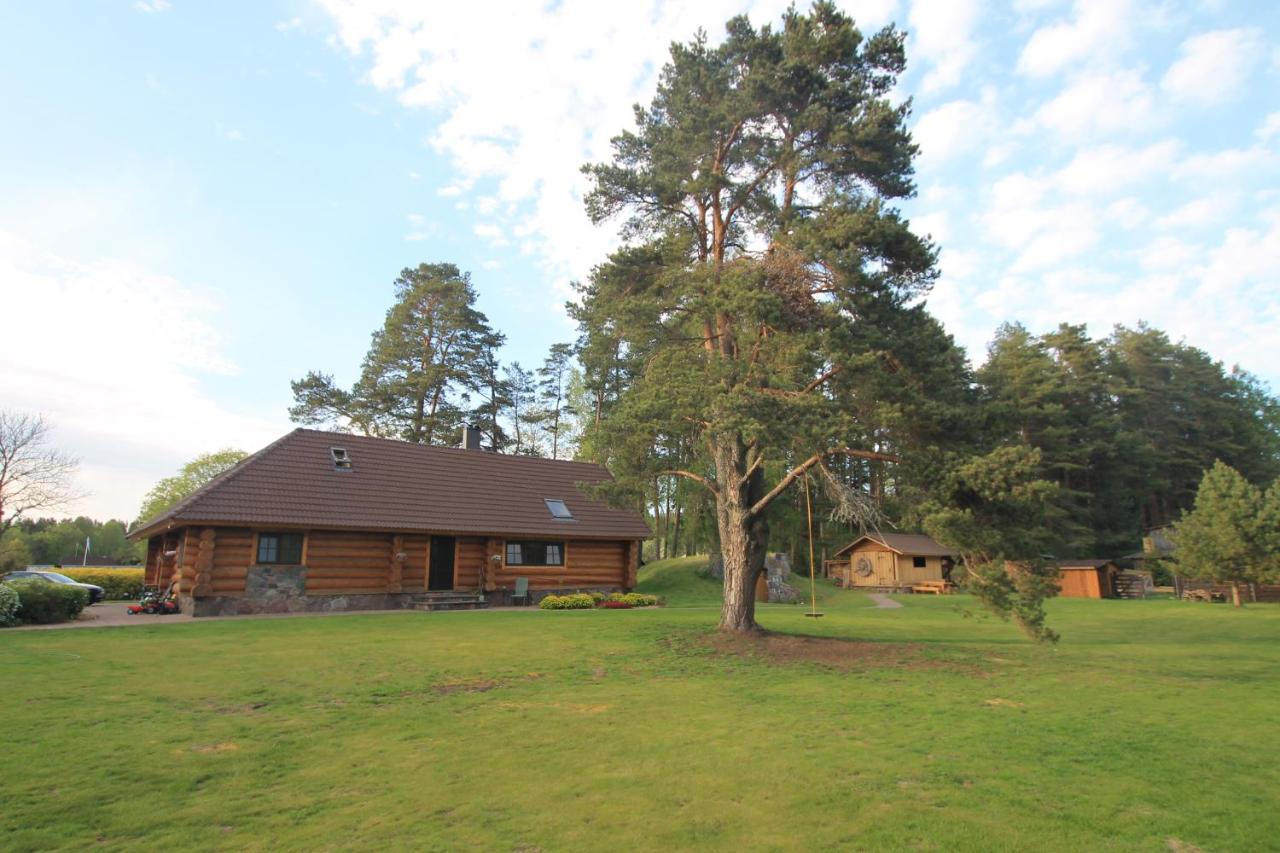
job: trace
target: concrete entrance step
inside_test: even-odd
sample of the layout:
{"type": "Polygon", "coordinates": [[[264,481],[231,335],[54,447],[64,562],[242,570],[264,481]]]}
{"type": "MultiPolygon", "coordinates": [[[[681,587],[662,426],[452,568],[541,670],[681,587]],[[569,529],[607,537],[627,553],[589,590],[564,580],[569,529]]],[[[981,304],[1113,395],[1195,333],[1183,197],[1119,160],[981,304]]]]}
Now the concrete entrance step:
{"type": "Polygon", "coordinates": [[[480,609],[487,608],[487,603],[480,595],[472,593],[448,592],[429,592],[412,596],[413,609],[428,611],[445,610],[480,609]]]}

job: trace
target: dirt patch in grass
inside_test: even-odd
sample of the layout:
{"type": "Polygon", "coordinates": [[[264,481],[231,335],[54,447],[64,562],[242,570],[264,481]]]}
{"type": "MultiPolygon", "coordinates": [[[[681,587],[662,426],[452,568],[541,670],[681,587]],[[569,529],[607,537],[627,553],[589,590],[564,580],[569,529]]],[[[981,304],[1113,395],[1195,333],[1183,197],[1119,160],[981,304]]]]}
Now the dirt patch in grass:
{"type": "Polygon", "coordinates": [[[459,693],[484,693],[502,686],[501,682],[490,680],[473,680],[439,684],[434,686],[434,692],[438,695],[444,696],[459,693]]]}
{"type": "Polygon", "coordinates": [[[928,656],[921,644],[909,644],[853,641],[844,639],[767,633],[752,635],[736,635],[717,633],[699,638],[695,643],[720,655],[731,655],[762,660],[773,665],[814,664],[845,671],[891,668],[913,670],[949,669],[970,671],[977,675],[984,674],[968,663],[928,656]]]}

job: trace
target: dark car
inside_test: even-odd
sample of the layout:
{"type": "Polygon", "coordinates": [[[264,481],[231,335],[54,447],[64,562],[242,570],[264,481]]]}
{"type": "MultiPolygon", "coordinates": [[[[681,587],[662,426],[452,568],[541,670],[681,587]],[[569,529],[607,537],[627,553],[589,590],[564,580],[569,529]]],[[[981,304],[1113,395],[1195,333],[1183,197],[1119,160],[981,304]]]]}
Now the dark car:
{"type": "Polygon", "coordinates": [[[7,581],[11,580],[30,579],[42,580],[53,583],[75,586],[85,589],[89,595],[89,604],[92,605],[105,600],[105,590],[101,587],[96,585],[78,582],[66,576],[53,571],[35,570],[22,570],[9,573],[0,580],[7,581]]]}

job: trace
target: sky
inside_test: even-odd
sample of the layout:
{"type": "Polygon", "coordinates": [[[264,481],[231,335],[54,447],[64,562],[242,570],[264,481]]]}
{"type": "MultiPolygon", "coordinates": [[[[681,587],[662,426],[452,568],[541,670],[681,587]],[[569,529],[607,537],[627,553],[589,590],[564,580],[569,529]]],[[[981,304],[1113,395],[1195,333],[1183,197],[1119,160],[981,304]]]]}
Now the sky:
{"type": "MultiPolygon", "coordinates": [[[[81,500],[67,512],[132,519],[149,487],[197,454],[229,446],[253,451],[289,429],[290,380],[319,369],[349,384],[392,298],[392,282],[402,267],[448,261],[471,273],[481,308],[509,340],[503,357],[536,366],[551,344],[575,337],[562,307],[572,287],[617,244],[616,229],[592,226],[583,214],[581,164],[607,159],[610,138],[632,122],[632,104],[649,101],[670,44],[703,28],[714,41],[734,13],[776,22],[784,2],[460,3],[361,0],[49,0],[0,3],[0,407],[46,415],[57,445],[79,456],[81,500]]],[[[867,32],[892,23],[907,32],[908,67],[893,97],[912,100],[918,195],[901,206],[915,228],[938,242],[941,274],[927,304],[978,364],[997,326],[1015,320],[1041,332],[1062,322],[1087,323],[1095,337],[1142,320],[1280,387],[1280,4],[1272,2],[865,0],[842,4],[867,32]]]]}

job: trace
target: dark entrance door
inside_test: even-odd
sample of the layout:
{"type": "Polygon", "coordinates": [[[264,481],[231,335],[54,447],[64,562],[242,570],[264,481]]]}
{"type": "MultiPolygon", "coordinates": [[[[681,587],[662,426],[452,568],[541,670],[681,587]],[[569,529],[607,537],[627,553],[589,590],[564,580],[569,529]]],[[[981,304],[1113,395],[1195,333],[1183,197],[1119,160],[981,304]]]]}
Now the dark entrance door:
{"type": "Polygon", "coordinates": [[[454,570],[455,538],[447,536],[433,536],[431,540],[428,585],[428,590],[452,590],[454,583],[454,570]]]}

